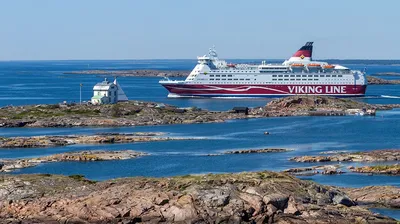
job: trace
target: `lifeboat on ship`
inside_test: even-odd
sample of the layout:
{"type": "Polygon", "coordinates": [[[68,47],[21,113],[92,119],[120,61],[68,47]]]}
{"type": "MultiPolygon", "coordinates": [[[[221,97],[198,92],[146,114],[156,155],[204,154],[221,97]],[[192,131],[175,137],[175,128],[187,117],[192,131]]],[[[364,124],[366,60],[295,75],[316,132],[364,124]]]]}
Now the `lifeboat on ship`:
{"type": "Polygon", "coordinates": [[[294,63],[290,65],[290,69],[294,72],[299,72],[303,70],[304,68],[304,64],[298,63],[294,63]]]}
{"type": "Polygon", "coordinates": [[[230,68],[235,68],[236,66],[236,64],[230,63],[226,65],[230,68]]]}
{"type": "Polygon", "coordinates": [[[323,68],[325,72],[330,72],[336,67],[334,65],[326,64],[328,65],[324,65],[323,68]]]}
{"type": "Polygon", "coordinates": [[[311,63],[307,65],[308,70],[311,72],[316,72],[320,70],[321,69],[321,65],[316,63],[311,63]]]}

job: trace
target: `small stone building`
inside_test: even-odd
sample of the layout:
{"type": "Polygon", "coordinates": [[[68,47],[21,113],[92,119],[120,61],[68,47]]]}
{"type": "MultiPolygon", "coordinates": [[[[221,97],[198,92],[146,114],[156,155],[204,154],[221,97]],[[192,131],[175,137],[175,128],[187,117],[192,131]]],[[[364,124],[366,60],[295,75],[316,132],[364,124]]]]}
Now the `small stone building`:
{"type": "Polygon", "coordinates": [[[96,84],[93,88],[94,93],[92,98],[91,99],[91,103],[95,105],[104,104],[114,104],[118,102],[118,87],[113,82],[109,82],[106,78],[104,81],[96,84]]]}

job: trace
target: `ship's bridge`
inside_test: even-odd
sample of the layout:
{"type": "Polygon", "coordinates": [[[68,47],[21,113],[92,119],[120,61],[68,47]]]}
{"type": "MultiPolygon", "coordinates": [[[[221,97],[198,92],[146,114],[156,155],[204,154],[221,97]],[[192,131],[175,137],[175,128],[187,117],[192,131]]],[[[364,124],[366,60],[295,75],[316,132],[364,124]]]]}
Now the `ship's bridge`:
{"type": "Polygon", "coordinates": [[[226,68],[227,66],[227,65],[226,61],[222,60],[220,60],[214,46],[212,47],[214,48],[210,48],[208,54],[203,56],[197,57],[199,65],[200,64],[209,66],[209,68],[214,69],[226,68]]]}

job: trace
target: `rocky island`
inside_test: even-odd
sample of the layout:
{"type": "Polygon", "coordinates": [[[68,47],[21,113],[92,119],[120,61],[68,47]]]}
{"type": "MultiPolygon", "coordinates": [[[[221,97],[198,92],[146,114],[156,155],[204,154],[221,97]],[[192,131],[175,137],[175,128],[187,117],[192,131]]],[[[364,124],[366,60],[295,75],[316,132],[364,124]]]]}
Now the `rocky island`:
{"type": "MultiPolygon", "coordinates": [[[[400,149],[391,149],[389,150],[376,150],[359,152],[347,153],[340,153],[327,156],[301,156],[290,158],[290,160],[297,162],[309,163],[332,162],[381,162],[400,161],[400,149]]],[[[305,167],[293,168],[285,170],[286,172],[298,175],[302,175],[325,174],[336,174],[345,173],[340,169],[343,168],[343,164],[338,164],[334,165],[324,165],[305,167]]],[[[358,167],[348,166],[347,170],[358,173],[378,174],[393,175],[400,175],[400,164],[392,164],[390,165],[379,165],[358,167]]]]}
{"type": "Polygon", "coordinates": [[[201,138],[190,137],[192,138],[180,137],[176,137],[154,136],[155,135],[163,135],[159,133],[147,133],[150,135],[143,135],[146,133],[141,133],[137,134],[133,133],[132,134],[110,133],[102,133],[104,134],[90,135],[77,135],[55,136],[43,136],[21,137],[0,137],[0,148],[29,148],[48,147],[63,146],[77,144],[107,144],[122,143],[145,142],[161,141],[180,140],[188,140],[199,139],[201,138]]]}
{"type": "MultiPolygon", "coordinates": [[[[195,175],[165,178],[128,178],[96,182],[90,181],[78,175],[70,176],[46,175],[2,175],[0,183],[0,219],[8,223],[135,223],[287,223],[398,223],[395,220],[372,212],[363,207],[357,205],[357,201],[347,195],[345,190],[321,185],[308,181],[303,181],[286,174],[263,171],[250,173],[195,175]]],[[[353,189],[348,191],[360,201],[360,197],[353,189]]]]}
{"type": "Polygon", "coordinates": [[[79,161],[83,162],[94,161],[119,160],[131,159],[143,156],[148,155],[147,153],[132,151],[134,150],[120,150],[116,151],[96,150],[91,150],[89,151],[69,152],[36,158],[20,159],[0,159],[0,172],[9,172],[15,169],[20,169],[34,166],[38,165],[42,163],[56,162],[71,161],[79,161]]]}
{"type": "Polygon", "coordinates": [[[400,84],[400,80],[389,80],[375,77],[371,76],[367,76],[368,84],[371,85],[398,85],[400,84]]]}
{"type": "Polygon", "coordinates": [[[400,175],[400,164],[394,164],[392,165],[379,165],[371,166],[355,167],[351,167],[352,172],[361,173],[375,174],[394,175],[400,175]]]}
{"type": "Polygon", "coordinates": [[[400,149],[387,149],[385,150],[377,150],[365,151],[349,153],[340,153],[332,155],[326,156],[304,156],[294,157],[289,160],[299,162],[329,162],[333,161],[338,162],[346,161],[357,162],[361,162],[392,161],[400,161],[400,149]]]}
{"type": "Polygon", "coordinates": [[[273,100],[263,107],[250,108],[248,114],[244,113],[239,113],[233,110],[227,111],[210,111],[198,108],[179,108],[175,106],[149,102],[131,101],[105,105],[79,105],[73,104],[15,106],[8,106],[0,108],[0,127],[63,127],[86,126],[133,126],[146,125],[179,124],[221,122],[233,119],[290,116],[325,116],[354,114],[365,110],[366,113],[373,115],[375,110],[385,110],[400,107],[400,105],[375,105],[359,102],[349,99],[342,99],[324,96],[292,96],[273,100]]]}

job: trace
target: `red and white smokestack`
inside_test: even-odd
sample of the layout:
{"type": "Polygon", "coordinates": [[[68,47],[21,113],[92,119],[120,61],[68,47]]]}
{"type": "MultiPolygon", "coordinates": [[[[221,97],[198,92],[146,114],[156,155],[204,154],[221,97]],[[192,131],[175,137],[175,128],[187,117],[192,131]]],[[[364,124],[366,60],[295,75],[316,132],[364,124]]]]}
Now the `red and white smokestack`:
{"type": "Polygon", "coordinates": [[[295,61],[299,62],[304,61],[310,61],[312,60],[313,42],[308,42],[298,50],[289,60],[290,61],[295,61]]]}

